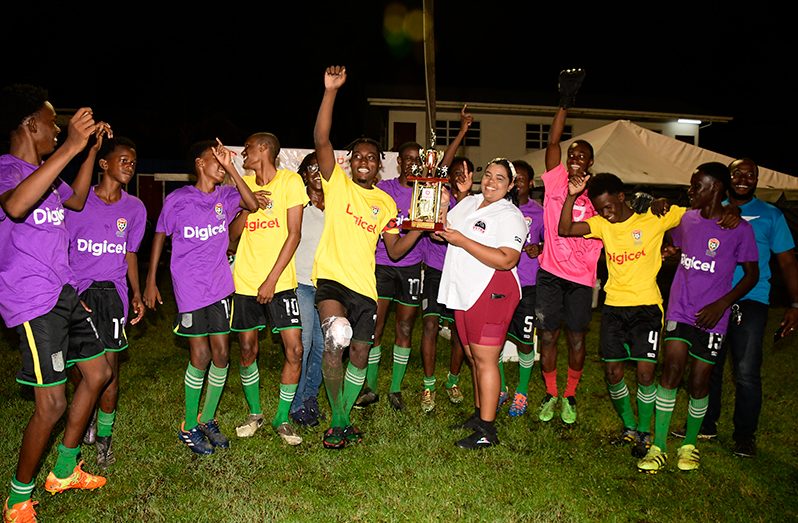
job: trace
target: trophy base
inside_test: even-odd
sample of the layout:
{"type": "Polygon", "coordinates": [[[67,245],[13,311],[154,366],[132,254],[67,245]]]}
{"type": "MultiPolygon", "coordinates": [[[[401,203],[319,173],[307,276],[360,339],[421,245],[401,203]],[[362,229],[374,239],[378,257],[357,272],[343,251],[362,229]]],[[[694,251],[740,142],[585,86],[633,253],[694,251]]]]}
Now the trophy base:
{"type": "Polygon", "coordinates": [[[444,229],[443,223],[422,221],[410,220],[405,220],[402,224],[401,228],[404,230],[440,231],[444,229]]]}

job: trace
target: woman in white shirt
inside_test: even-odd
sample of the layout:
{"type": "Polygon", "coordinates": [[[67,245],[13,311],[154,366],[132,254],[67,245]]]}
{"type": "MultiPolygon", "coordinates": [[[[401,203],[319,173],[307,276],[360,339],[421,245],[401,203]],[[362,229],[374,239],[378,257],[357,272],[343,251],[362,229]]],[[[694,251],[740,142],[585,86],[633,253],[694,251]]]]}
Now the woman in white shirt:
{"type": "Polygon", "coordinates": [[[473,434],[455,443],[461,448],[474,449],[492,446],[499,443],[494,424],[500,388],[498,361],[508,327],[521,296],[521,291],[516,269],[522,247],[528,232],[524,217],[517,207],[507,199],[513,185],[514,169],[508,159],[498,158],[488,163],[481,182],[482,193],[466,197],[448,213],[445,229],[435,234],[449,243],[442,273],[438,301],[455,311],[455,323],[471,367],[474,387],[475,414],[462,427],[473,430],[473,434]]]}

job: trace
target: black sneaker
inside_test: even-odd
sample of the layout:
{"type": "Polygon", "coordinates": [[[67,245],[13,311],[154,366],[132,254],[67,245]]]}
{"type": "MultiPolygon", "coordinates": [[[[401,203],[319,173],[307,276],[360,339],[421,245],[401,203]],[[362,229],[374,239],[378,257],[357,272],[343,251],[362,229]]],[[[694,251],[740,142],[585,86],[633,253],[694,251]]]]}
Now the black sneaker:
{"type": "Polygon", "coordinates": [[[402,394],[401,392],[390,392],[388,395],[388,399],[390,404],[395,410],[400,411],[405,409],[405,405],[403,401],[402,394]]]}
{"type": "Polygon", "coordinates": [[[359,409],[363,409],[370,405],[375,403],[379,401],[379,395],[371,390],[371,389],[365,386],[361,393],[358,397],[353,406],[353,408],[359,409]]]}
{"type": "Polygon", "coordinates": [[[633,446],[631,450],[631,455],[636,458],[641,459],[646,456],[651,446],[652,442],[651,438],[651,434],[647,432],[637,432],[635,441],[633,446]]]}
{"type": "Polygon", "coordinates": [[[303,405],[308,412],[311,418],[317,420],[317,423],[310,425],[314,426],[318,424],[318,420],[326,419],[324,413],[320,410],[317,397],[315,396],[311,396],[304,400],[303,405]]]}
{"type": "Polygon", "coordinates": [[[473,414],[464,421],[460,423],[455,424],[450,427],[452,429],[457,429],[470,430],[474,431],[478,429],[479,425],[480,418],[477,414],[473,414]]]}
{"type": "Polygon", "coordinates": [[[97,465],[104,470],[108,469],[111,464],[115,463],[115,457],[112,448],[112,436],[97,436],[95,442],[97,453],[97,465]]]}
{"type": "Polygon", "coordinates": [[[755,437],[736,440],[733,452],[735,456],[742,457],[746,457],[751,458],[755,457],[757,453],[755,437]]]}
{"type": "Polygon", "coordinates": [[[220,430],[217,422],[214,418],[205,423],[199,423],[200,430],[214,447],[229,448],[229,440],[220,430]]]}
{"type": "Polygon", "coordinates": [[[197,454],[206,455],[212,454],[214,450],[213,446],[207,441],[205,436],[198,425],[188,431],[184,430],[185,423],[183,422],[178,432],[179,441],[187,446],[193,452],[197,454]]]}
{"type": "Polygon", "coordinates": [[[318,425],[318,420],[312,417],[311,413],[303,407],[296,411],[289,414],[292,420],[297,424],[301,426],[311,426],[318,425]]]}
{"type": "Polygon", "coordinates": [[[83,437],[83,444],[87,445],[91,445],[95,444],[96,439],[97,427],[97,409],[94,409],[90,419],[83,437]]]}
{"type": "Polygon", "coordinates": [[[479,429],[474,431],[471,435],[456,442],[456,446],[464,449],[473,450],[491,447],[499,444],[498,438],[495,434],[490,435],[483,430],[479,429]]]}

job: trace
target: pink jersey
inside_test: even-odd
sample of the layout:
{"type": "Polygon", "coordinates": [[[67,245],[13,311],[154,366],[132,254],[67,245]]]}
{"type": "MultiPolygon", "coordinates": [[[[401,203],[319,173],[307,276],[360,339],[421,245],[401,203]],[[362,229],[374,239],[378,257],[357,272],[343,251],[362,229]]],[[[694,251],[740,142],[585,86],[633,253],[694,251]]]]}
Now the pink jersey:
{"type": "MultiPolygon", "coordinates": [[[[595,284],[597,263],[602,249],[602,242],[595,239],[586,239],[582,237],[563,237],[558,235],[558,227],[560,216],[568,190],[568,175],[563,163],[542,175],[545,189],[544,206],[544,249],[539,258],[540,268],[563,279],[591,287],[595,284]]],[[[573,222],[581,222],[597,214],[589,198],[584,192],[576,199],[573,210],[573,222]]]]}

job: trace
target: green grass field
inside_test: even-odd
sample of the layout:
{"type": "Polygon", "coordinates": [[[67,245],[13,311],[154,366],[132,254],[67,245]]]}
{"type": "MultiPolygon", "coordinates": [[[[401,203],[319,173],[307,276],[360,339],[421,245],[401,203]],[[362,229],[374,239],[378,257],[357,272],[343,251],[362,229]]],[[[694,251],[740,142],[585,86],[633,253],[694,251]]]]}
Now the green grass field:
{"type": "MultiPolygon", "coordinates": [[[[43,482],[55,460],[55,445],[45,457],[34,493],[41,521],[175,521],[184,522],[329,521],[366,522],[399,521],[634,521],[639,522],[798,521],[798,461],[795,413],[798,407],[793,387],[798,369],[795,338],[773,348],[766,340],[764,372],[765,399],[759,434],[759,456],[754,459],[738,459],[731,454],[731,413],[733,385],[727,368],[725,407],[718,441],[699,444],[703,461],[699,471],[684,474],[675,468],[676,441],[670,438],[668,470],[653,476],[638,473],[628,448],[609,444],[621,429],[604,385],[601,364],[597,355],[598,313],[588,337],[588,357],[578,395],[578,422],[568,429],[557,418],[544,425],[532,413],[544,392],[537,363],[530,387],[530,413],[521,418],[509,418],[506,405],[496,420],[502,445],[481,451],[464,451],[452,443],[468,433],[448,428],[472,413],[470,374],[465,367],[461,383],[467,400],[460,406],[450,405],[442,389],[448,367],[448,341],[439,337],[437,374],[439,393],[436,410],[425,416],[418,405],[422,382],[419,348],[420,323],[416,326],[414,347],[404,384],[407,411],[394,412],[386,401],[391,365],[390,351],[384,351],[380,377],[381,401],[365,411],[354,411],[353,420],[365,433],[364,443],[337,451],[325,450],[320,443],[326,425],[300,430],[305,440],[299,447],[288,447],[266,426],[251,439],[235,439],[234,426],[248,414],[238,378],[238,343],[232,338],[230,376],[217,414],[221,427],[232,439],[231,448],[198,458],[177,441],[176,432],[183,414],[183,378],[188,356],[186,344],[170,333],[174,304],[164,293],[166,305],[145,318],[144,324],[129,329],[130,346],[121,369],[121,397],[113,439],[117,461],[108,474],[108,485],[96,492],[69,492],[52,497],[43,490],[43,482]]],[[[34,407],[29,394],[13,381],[20,362],[13,331],[0,338],[0,435],[0,476],[5,490],[14,472],[22,431],[34,407]]],[[[262,398],[267,418],[276,410],[279,374],[283,359],[278,346],[262,334],[260,363],[262,398]]],[[[686,394],[681,389],[672,426],[682,427],[686,414],[686,394]]],[[[505,364],[511,392],[518,378],[517,363],[505,364]]],[[[96,472],[94,447],[82,448],[88,469],[96,472]]],[[[774,308],[767,332],[774,331],[783,311],[774,308]]],[[[561,346],[559,365],[564,386],[565,350],[561,346]]],[[[386,346],[393,342],[393,329],[389,326],[383,339],[386,346]]],[[[634,373],[630,366],[626,381],[634,393],[634,373]]],[[[325,395],[321,391],[321,405],[330,415],[325,395]]]]}

